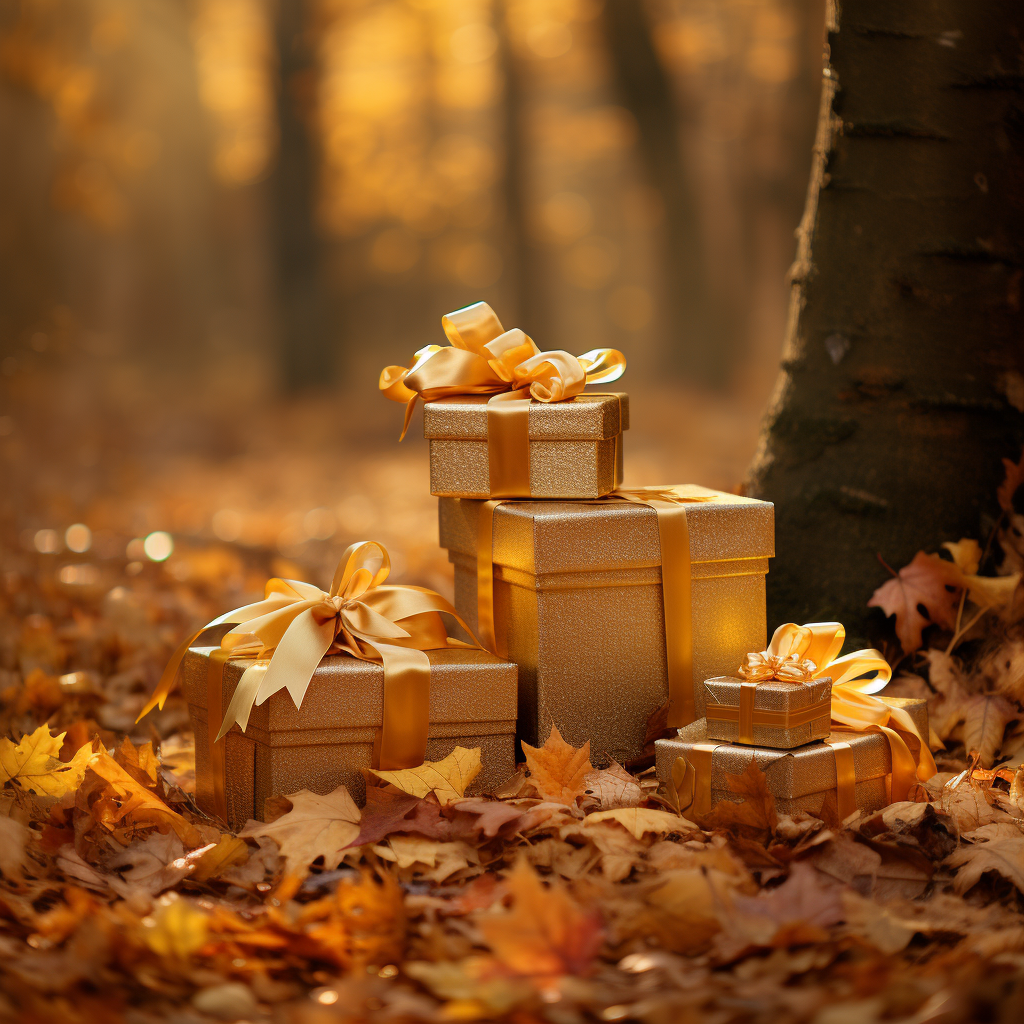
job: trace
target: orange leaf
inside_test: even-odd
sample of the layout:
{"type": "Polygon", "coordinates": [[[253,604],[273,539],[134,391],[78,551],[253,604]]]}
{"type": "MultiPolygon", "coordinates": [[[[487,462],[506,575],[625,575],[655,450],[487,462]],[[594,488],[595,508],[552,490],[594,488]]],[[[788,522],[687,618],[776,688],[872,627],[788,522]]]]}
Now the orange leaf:
{"type": "Polygon", "coordinates": [[[889,616],[896,615],[896,631],[904,651],[909,654],[923,645],[922,632],[928,625],[935,624],[947,629],[953,629],[955,625],[955,611],[963,576],[957,566],[935,555],[919,551],[911,562],[875,591],[868,603],[868,607],[879,607],[889,616]]]}
{"type": "Polygon", "coordinates": [[[740,774],[727,773],[726,778],[730,792],[741,798],[740,802],[720,800],[700,824],[710,829],[723,829],[747,835],[753,834],[759,837],[773,834],[778,823],[774,797],[768,787],[766,775],[758,766],[752,754],[750,761],[745,771],[740,774]]]}
{"type": "Polygon", "coordinates": [[[543,747],[535,748],[523,742],[523,748],[532,781],[542,796],[553,801],[572,805],[586,789],[586,776],[594,770],[589,758],[590,740],[580,749],[574,748],[564,740],[556,726],[552,725],[551,732],[543,747]]]}
{"type": "Polygon", "coordinates": [[[480,916],[477,921],[486,941],[496,956],[512,974],[528,978],[542,990],[554,988],[562,976],[578,976],[587,973],[603,942],[603,932],[597,911],[583,909],[560,883],[546,887],[534,870],[525,860],[519,860],[508,878],[508,889],[515,903],[508,914],[480,916]]]}

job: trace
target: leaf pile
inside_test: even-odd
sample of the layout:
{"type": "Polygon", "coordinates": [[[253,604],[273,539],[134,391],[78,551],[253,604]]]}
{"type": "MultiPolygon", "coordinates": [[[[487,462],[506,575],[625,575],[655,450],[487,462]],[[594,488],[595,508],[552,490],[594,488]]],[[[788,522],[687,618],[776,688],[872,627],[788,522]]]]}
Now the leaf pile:
{"type": "Polygon", "coordinates": [[[564,741],[556,728],[495,795],[465,795],[480,766],[480,750],[461,747],[437,764],[370,775],[362,809],[343,787],[325,796],[304,791],[268,800],[263,817],[234,834],[198,810],[187,711],[177,695],[152,722],[133,723],[176,639],[190,626],[243,599],[267,571],[261,550],[196,542],[166,563],[127,573],[124,557],[93,558],[86,585],[61,582],[63,567],[20,548],[5,551],[0,648],[0,1017],[45,1022],[370,1021],[419,1022],[750,1021],[781,1022],[1010,1020],[1024,993],[1024,715],[1024,629],[1017,595],[1024,524],[1012,505],[1024,466],[1011,465],[991,543],[958,542],[945,555],[921,554],[877,593],[873,603],[893,612],[905,652],[892,692],[930,698],[939,776],[881,812],[840,821],[828,796],[816,814],[781,815],[757,766],[727,780],[734,797],[693,822],[649,771],[632,771],[564,741]]]}

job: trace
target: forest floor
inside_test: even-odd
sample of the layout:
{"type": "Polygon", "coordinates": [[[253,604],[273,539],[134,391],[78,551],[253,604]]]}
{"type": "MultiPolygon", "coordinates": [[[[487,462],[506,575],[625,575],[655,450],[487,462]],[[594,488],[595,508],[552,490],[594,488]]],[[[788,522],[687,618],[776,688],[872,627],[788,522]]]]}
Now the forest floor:
{"type": "MultiPolygon", "coordinates": [[[[268,818],[235,835],[196,807],[192,734],[180,694],[139,724],[134,723],[172,650],[191,629],[258,594],[271,574],[326,582],[344,545],[367,533],[389,546],[397,580],[451,592],[447,561],[436,545],[435,504],[428,494],[423,443],[387,444],[372,423],[361,436],[353,410],[327,402],[265,409],[241,421],[225,407],[167,403],[164,418],[113,402],[83,413],[73,387],[40,380],[21,381],[20,401],[0,424],[4,471],[14,487],[0,527],[0,884],[0,1017],[34,1022],[263,1021],[486,1021],[803,1022],[845,1024],[1016,1021],[1024,994],[1024,715],[1024,613],[1018,591],[1024,521],[1012,505],[1022,466],[1008,463],[1006,484],[992,500],[998,535],[920,556],[878,593],[907,650],[888,693],[929,698],[938,774],[902,801],[872,815],[781,814],[763,784],[714,821],[694,822],[645,767],[594,769],[589,755],[552,736],[498,795],[463,797],[473,753],[442,763],[429,784],[407,775],[373,785],[361,811],[345,791],[275,801],[268,818]]],[[[757,418],[697,397],[647,403],[647,427],[630,451],[632,482],[692,480],[728,488],[739,484],[757,418]],[[690,442],[684,451],[656,443],[659,415],[683,417],[690,442]]]]}

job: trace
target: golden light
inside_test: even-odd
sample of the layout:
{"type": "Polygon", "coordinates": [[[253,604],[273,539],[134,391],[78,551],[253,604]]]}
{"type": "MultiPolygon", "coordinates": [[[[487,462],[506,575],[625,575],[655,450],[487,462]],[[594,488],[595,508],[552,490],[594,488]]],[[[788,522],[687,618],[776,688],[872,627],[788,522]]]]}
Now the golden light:
{"type": "Polygon", "coordinates": [[[143,543],[144,553],[149,560],[160,562],[164,561],[173,553],[174,545],[173,539],[170,534],[164,531],[155,531],[147,536],[143,543]]]}
{"type": "Polygon", "coordinates": [[[84,524],[77,523],[68,527],[65,533],[65,544],[68,549],[76,553],[84,553],[90,549],[92,542],[92,534],[90,528],[84,524]]]}
{"type": "Polygon", "coordinates": [[[226,508],[218,511],[212,516],[211,527],[214,534],[219,540],[229,543],[238,540],[242,532],[244,523],[242,515],[233,509],[226,508]]]}
{"type": "Polygon", "coordinates": [[[57,552],[60,546],[59,536],[56,530],[50,529],[40,529],[35,533],[33,541],[35,549],[40,553],[45,554],[51,554],[57,552]]]}
{"type": "Polygon", "coordinates": [[[308,539],[326,541],[332,537],[337,529],[337,518],[332,510],[322,507],[312,509],[306,513],[303,519],[303,531],[308,539]]]}

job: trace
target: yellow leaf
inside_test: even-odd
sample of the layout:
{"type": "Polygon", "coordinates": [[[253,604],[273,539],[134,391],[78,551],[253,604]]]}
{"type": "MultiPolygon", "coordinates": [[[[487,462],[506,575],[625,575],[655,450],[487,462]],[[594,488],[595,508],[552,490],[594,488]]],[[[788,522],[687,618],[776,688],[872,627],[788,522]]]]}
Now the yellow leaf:
{"type": "Polygon", "coordinates": [[[195,870],[189,877],[195,881],[206,881],[219,876],[232,867],[247,862],[249,854],[248,845],[241,839],[228,835],[223,835],[218,843],[206,849],[195,861],[195,870]]]}
{"type": "Polygon", "coordinates": [[[146,944],[158,955],[184,958],[198,951],[206,941],[209,920],[205,913],[197,909],[187,899],[177,898],[162,907],[149,918],[144,919],[143,923],[146,928],[144,935],[146,944]]]}
{"type": "Polygon", "coordinates": [[[977,573],[980,563],[982,551],[980,545],[975,539],[963,538],[958,542],[946,542],[941,545],[949,551],[955,564],[964,574],[971,575],[977,573]]]}
{"type": "Polygon", "coordinates": [[[608,810],[589,814],[583,821],[584,827],[604,821],[614,821],[621,825],[639,841],[647,833],[666,834],[674,832],[696,831],[698,826],[683,817],[664,811],[656,809],[632,807],[608,810]]]}
{"type": "Polygon", "coordinates": [[[1021,572],[1010,575],[993,577],[970,575],[965,577],[970,599],[980,607],[997,609],[1006,607],[1010,602],[1021,579],[1021,572]]]}
{"type": "Polygon", "coordinates": [[[393,771],[372,770],[374,774],[406,793],[422,798],[433,792],[442,805],[463,797],[468,786],[481,770],[481,747],[471,749],[456,747],[449,755],[439,762],[425,762],[418,767],[393,771]]]}
{"type": "Polygon", "coordinates": [[[590,743],[589,739],[580,750],[573,747],[563,739],[557,727],[553,726],[544,747],[536,748],[524,743],[523,748],[532,781],[543,797],[573,806],[586,787],[586,778],[594,770],[589,758],[590,743]]]}
{"type": "Polygon", "coordinates": [[[92,753],[90,745],[82,746],[70,763],[61,762],[58,756],[66,733],[52,735],[44,723],[17,744],[7,738],[0,739],[0,781],[14,783],[32,792],[43,795],[59,797],[81,784],[87,762],[92,753]]]}

